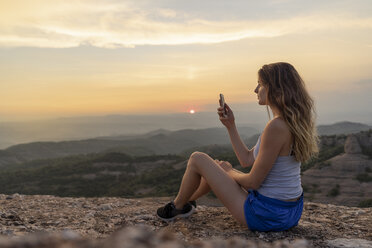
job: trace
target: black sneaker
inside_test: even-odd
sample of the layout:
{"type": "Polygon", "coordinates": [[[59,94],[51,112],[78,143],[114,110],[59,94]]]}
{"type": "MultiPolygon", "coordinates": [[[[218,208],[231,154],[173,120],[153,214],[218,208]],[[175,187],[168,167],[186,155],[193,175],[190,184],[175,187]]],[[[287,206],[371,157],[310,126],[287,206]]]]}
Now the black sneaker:
{"type": "Polygon", "coordinates": [[[195,200],[193,201],[189,201],[189,202],[196,210],[196,201],[195,200]]]}
{"type": "Polygon", "coordinates": [[[166,222],[171,221],[177,218],[185,218],[191,215],[195,210],[195,209],[192,204],[188,203],[187,202],[181,210],[177,209],[172,201],[164,206],[165,207],[158,208],[157,213],[158,217],[166,222]]]}

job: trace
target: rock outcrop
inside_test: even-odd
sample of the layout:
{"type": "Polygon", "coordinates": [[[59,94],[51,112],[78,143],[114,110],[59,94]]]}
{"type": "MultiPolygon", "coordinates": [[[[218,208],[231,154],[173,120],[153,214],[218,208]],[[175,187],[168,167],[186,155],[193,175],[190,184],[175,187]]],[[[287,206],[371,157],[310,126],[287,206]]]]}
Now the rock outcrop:
{"type": "Polygon", "coordinates": [[[345,153],[350,154],[359,154],[363,151],[362,150],[359,144],[358,140],[356,136],[352,134],[348,135],[347,139],[346,139],[344,147],[345,153]]]}
{"type": "Polygon", "coordinates": [[[287,231],[266,233],[250,231],[245,227],[238,224],[224,207],[211,207],[203,205],[199,205],[196,213],[187,219],[183,219],[168,223],[163,222],[156,218],[155,213],[157,208],[170,200],[170,198],[150,198],[136,199],[114,198],[63,198],[52,196],[32,196],[15,194],[10,196],[0,194],[0,247],[16,248],[21,247],[37,248],[42,247],[110,247],[114,248],[119,247],[299,247],[342,247],[340,243],[357,242],[364,245],[372,245],[372,208],[365,209],[316,203],[305,202],[303,215],[298,226],[287,231]]]}
{"type": "Polygon", "coordinates": [[[317,202],[324,203],[329,203],[350,206],[357,206],[362,202],[369,199],[372,199],[372,171],[372,160],[366,155],[362,154],[362,149],[359,140],[363,140],[362,145],[372,144],[369,136],[364,134],[351,134],[347,136],[344,146],[345,153],[343,153],[319,164],[310,169],[305,171],[302,176],[302,182],[306,195],[306,199],[317,202]]]}

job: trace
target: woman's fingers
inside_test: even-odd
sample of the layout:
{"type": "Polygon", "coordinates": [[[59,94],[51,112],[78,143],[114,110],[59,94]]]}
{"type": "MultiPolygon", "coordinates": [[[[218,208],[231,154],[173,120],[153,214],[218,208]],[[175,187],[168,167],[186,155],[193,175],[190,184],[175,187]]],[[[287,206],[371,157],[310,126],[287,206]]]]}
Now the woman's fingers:
{"type": "Polygon", "coordinates": [[[220,161],[217,159],[215,159],[215,162],[220,165],[221,165],[221,161],[220,161]]]}
{"type": "Polygon", "coordinates": [[[218,110],[218,112],[217,112],[220,117],[220,118],[225,116],[224,115],[224,114],[223,110],[218,110]]]}
{"type": "Polygon", "coordinates": [[[225,107],[229,110],[231,111],[231,109],[228,105],[228,104],[225,103],[225,107]]]}
{"type": "Polygon", "coordinates": [[[226,104],[225,103],[225,107],[228,113],[232,113],[232,111],[230,107],[226,104]]]}
{"type": "Polygon", "coordinates": [[[221,116],[220,115],[219,120],[223,122],[223,125],[227,119],[227,117],[221,116]]]}
{"type": "Polygon", "coordinates": [[[216,163],[218,163],[221,167],[222,168],[225,170],[228,169],[225,164],[226,162],[227,161],[222,161],[215,159],[216,163]]]}
{"type": "Polygon", "coordinates": [[[219,165],[226,171],[228,171],[232,169],[232,167],[230,166],[231,165],[225,162],[223,162],[219,165]]]}
{"type": "Polygon", "coordinates": [[[227,111],[226,110],[227,113],[232,112],[231,108],[225,103],[225,108],[220,106],[220,107],[217,108],[218,114],[220,115],[224,113],[226,109],[227,111]]]}

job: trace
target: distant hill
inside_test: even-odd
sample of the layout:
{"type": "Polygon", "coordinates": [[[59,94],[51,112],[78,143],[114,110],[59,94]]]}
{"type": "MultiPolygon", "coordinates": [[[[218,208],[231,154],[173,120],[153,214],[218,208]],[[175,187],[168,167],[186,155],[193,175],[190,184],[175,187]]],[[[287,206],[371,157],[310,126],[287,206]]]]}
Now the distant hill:
{"type": "MultiPolygon", "coordinates": [[[[117,136],[121,136],[121,139],[127,139],[156,130],[163,129],[173,131],[185,129],[203,129],[222,126],[215,112],[198,112],[194,114],[184,113],[141,115],[122,115],[90,116],[83,116],[60,118],[44,120],[38,120],[18,122],[5,122],[0,119],[0,149],[4,149],[14,145],[33,142],[48,141],[65,141],[91,139],[96,137],[117,136]]],[[[268,119],[266,112],[258,108],[256,103],[252,103],[239,108],[232,103],[232,107],[235,111],[238,126],[249,126],[261,130],[264,126],[268,119]]],[[[320,134],[333,134],[334,128],[330,127],[330,132],[321,130],[320,134]]],[[[338,133],[349,133],[349,131],[340,129],[338,133]]],[[[356,129],[353,132],[363,131],[360,129],[356,129]]]]}
{"type": "Polygon", "coordinates": [[[138,139],[149,138],[156,135],[168,135],[175,131],[172,131],[164,129],[156,129],[158,130],[151,131],[147,133],[134,135],[121,135],[107,136],[97,137],[94,139],[107,140],[131,140],[138,139]]]}
{"type": "Polygon", "coordinates": [[[1,170],[0,177],[0,193],[42,194],[64,196],[84,196],[88,197],[97,196],[115,196],[138,197],[153,195],[165,196],[176,193],[184,171],[185,162],[185,158],[173,155],[155,156],[132,157],[122,153],[105,153],[103,154],[97,154],[83,155],[58,159],[53,159],[30,162],[7,169],[1,170]]]}
{"type": "Polygon", "coordinates": [[[328,125],[321,125],[317,126],[317,128],[319,135],[326,135],[345,134],[356,133],[361,131],[365,131],[371,129],[372,127],[372,126],[366,125],[361,123],[347,122],[339,122],[334,124],[328,125]]]}
{"type": "MultiPolygon", "coordinates": [[[[21,163],[35,159],[39,159],[54,158],[82,154],[96,153],[108,151],[115,152],[121,152],[136,156],[156,154],[176,154],[189,149],[211,145],[228,145],[230,142],[225,128],[209,128],[205,129],[185,129],[177,131],[173,131],[162,129],[158,129],[144,134],[134,135],[124,135],[104,136],[89,139],[72,141],[48,142],[36,142],[12,146],[4,150],[0,150],[0,167],[2,166],[21,163]]],[[[318,131],[320,135],[326,135],[345,134],[358,132],[362,130],[367,130],[371,127],[362,123],[342,122],[329,125],[322,125],[318,126],[318,131]]],[[[244,141],[248,144],[255,144],[258,136],[250,137],[259,132],[257,129],[248,127],[239,127],[239,131],[244,141]]]]}
{"type": "MultiPolygon", "coordinates": [[[[198,112],[194,114],[184,113],[164,114],[142,115],[116,115],[75,117],[61,118],[46,120],[40,120],[20,122],[0,122],[0,149],[6,148],[12,145],[41,141],[64,141],[88,139],[96,137],[109,136],[126,136],[128,138],[153,131],[153,130],[162,129],[173,131],[185,129],[203,129],[215,127],[222,127],[216,112],[198,112]]],[[[264,112],[251,111],[249,112],[245,111],[245,114],[240,116],[237,122],[238,126],[250,126],[258,128],[265,122],[267,118],[264,112]]]]}
{"type": "MultiPolygon", "coordinates": [[[[50,142],[38,142],[16,145],[0,151],[0,167],[33,160],[38,159],[56,158],[74,155],[96,153],[108,151],[113,152],[121,152],[135,156],[139,156],[157,154],[177,154],[187,149],[214,144],[229,144],[229,138],[225,128],[209,128],[207,129],[198,129],[196,130],[188,129],[176,131],[159,130],[151,132],[147,134],[135,136],[122,136],[104,137],[93,139],[74,141],[50,142]]],[[[250,137],[258,132],[256,129],[248,127],[240,127],[239,129],[243,139],[250,137]]]]}
{"type": "MultiPolygon", "coordinates": [[[[230,145],[216,144],[190,148],[183,151],[178,155],[130,156],[121,152],[114,151],[47,159],[27,161],[0,168],[0,193],[45,194],[51,194],[61,196],[121,196],[130,197],[163,196],[173,195],[177,192],[190,153],[196,150],[206,152],[214,158],[231,162],[234,167],[247,172],[249,168],[242,169],[230,145]]],[[[372,198],[372,130],[350,135],[321,135],[320,151],[319,156],[302,165],[302,181],[305,194],[305,199],[317,202],[366,207],[371,206],[372,198]]],[[[251,137],[248,146],[252,147],[257,139],[257,135],[251,137]]],[[[190,134],[188,130],[183,134],[190,134]]]]}
{"type": "MultiPolygon", "coordinates": [[[[153,196],[168,196],[177,193],[187,162],[188,156],[178,155],[166,155],[132,156],[118,152],[105,152],[91,154],[70,156],[62,158],[57,158],[28,161],[10,166],[0,168],[0,193],[13,194],[11,193],[32,194],[44,194],[62,196],[87,196],[85,197],[102,196],[140,197],[153,196]]],[[[237,159],[231,147],[223,145],[208,145],[210,146],[199,147],[199,151],[207,151],[213,158],[221,160],[226,160],[232,163],[234,167],[247,172],[249,170],[241,168],[237,159]]]]}

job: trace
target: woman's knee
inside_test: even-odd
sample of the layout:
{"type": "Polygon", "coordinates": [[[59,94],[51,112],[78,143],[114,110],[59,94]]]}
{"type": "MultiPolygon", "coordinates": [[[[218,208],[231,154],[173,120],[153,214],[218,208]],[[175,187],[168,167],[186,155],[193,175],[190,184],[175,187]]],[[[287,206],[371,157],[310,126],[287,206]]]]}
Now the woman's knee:
{"type": "Polygon", "coordinates": [[[194,167],[199,165],[209,157],[206,153],[195,151],[197,152],[193,152],[190,157],[188,165],[190,166],[194,166],[194,167]]]}
{"type": "Polygon", "coordinates": [[[201,159],[205,159],[208,155],[205,153],[197,151],[196,151],[192,153],[190,157],[191,160],[196,161],[198,161],[196,162],[203,160],[201,159]]]}

